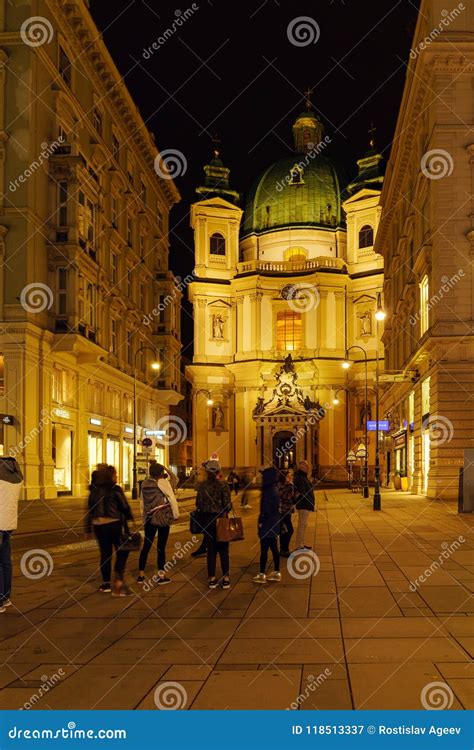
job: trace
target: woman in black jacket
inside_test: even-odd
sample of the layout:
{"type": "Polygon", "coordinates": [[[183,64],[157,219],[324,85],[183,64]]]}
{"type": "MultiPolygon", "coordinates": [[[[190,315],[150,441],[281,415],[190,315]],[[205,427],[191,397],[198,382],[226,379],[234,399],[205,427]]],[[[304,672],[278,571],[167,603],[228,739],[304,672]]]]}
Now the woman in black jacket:
{"type": "Polygon", "coordinates": [[[101,593],[111,593],[115,597],[121,597],[130,596],[132,592],[124,582],[125,569],[129,553],[120,549],[123,520],[134,520],[129,504],[121,487],[117,485],[117,474],[114,466],[107,466],[98,470],[89,496],[86,527],[87,532],[94,531],[100,550],[100,566],[103,582],[99,588],[101,593]],[[111,585],[112,554],[115,548],[116,554],[113,585],[111,585]]]}
{"type": "Polygon", "coordinates": [[[229,558],[229,542],[217,542],[217,519],[222,516],[226,516],[232,509],[231,495],[228,486],[217,477],[220,472],[220,465],[217,460],[211,459],[205,465],[207,473],[207,478],[198,488],[196,499],[196,508],[199,512],[200,522],[205,530],[204,534],[207,544],[207,562],[209,582],[209,588],[214,589],[219,585],[216,576],[216,566],[217,556],[219,553],[222,571],[222,587],[225,591],[230,588],[229,569],[230,565],[229,558]]]}
{"type": "Polygon", "coordinates": [[[264,584],[268,581],[281,581],[280,564],[280,557],[278,543],[281,522],[280,511],[280,499],[277,488],[277,471],[275,467],[265,469],[262,473],[262,484],[260,514],[258,521],[258,533],[260,540],[261,551],[260,560],[260,571],[253,579],[255,583],[264,584]],[[269,549],[272,553],[274,566],[274,571],[266,576],[266,569],[269,549]]]}

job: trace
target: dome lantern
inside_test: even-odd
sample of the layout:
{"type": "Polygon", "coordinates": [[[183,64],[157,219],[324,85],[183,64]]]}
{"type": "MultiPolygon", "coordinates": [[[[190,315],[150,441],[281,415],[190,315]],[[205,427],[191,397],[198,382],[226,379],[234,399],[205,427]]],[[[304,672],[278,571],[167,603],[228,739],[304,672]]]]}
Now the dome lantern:
{"type": "Polygon", "coordinates": [[[293,132],[295,147],[295,153],[300,154],[305,154],[323,140],[323,124],[317,119],[311,100],[312,89],[308,89],[305,93],[306,97],[306,111],[300,114],[297,118],[293,126],[293,132]]]}

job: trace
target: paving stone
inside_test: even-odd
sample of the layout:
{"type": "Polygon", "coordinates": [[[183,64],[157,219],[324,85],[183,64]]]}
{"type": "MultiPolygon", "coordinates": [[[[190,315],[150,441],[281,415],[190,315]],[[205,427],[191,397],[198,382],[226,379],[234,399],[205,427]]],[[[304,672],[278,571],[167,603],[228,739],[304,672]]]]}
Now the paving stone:
{"type": "Polygon", "coordinates": [[[474,612],[474,597],[468,592],[459,586],[437,586],[423,587],[420,593],[427,604],[434,612],[444,613],[453,612],[474,612]]]}
{"type": "Polygon", "coordinates": [[[385,586],[384,580],[378,570],[374,565],[367,566],[359,565],[339,565],[336,572],[336,581],[340,590],[350,587],[369,586],[385,586]]]}
{"type": "Polygon", "coordinates": [[[342,617],[387,616],[393,616],[401,613],[394,599],[388,590],[382,587],[358,587],[353,589],[347,589],[339,594],[339,602],[342,617]]]}
{"type": "Polygon", "coordinates": [[[393,638],[404,638],[440,636],[447,633],[441,622],[436,618],[416,617],[407,619],[403,617],[371,618],[354,618],[350,617],[341,619],[342,631],[345,638],[378,638],[382,637],[393,638]]]}
{"type": "Polygon", "coordinates": [[[234,632],[234,638],[238,639],[249,638],[282,638],[286,637],[291,638],[299,637],[326,638],[339,638],[341,634],[340,623],[338,618],[325,619],[303,618],[294,619],[281,617],[283,618],[261,619],[249,619],[244,621],[234,632]]]}
{"type": "Polygon", "coordinates": [[[458,661],[465,662],[468,658],[459,647],[453,639],[432,636],[425,638],[373,638],[355,639],[345,638],[346,656],[348,663],[375,662],[403,662],[407,660],[411,662],[418,661],[424,662],[429,661],[458,661]]]}
{"type": "Polygon", "coordinates": [[[155,642],[151,639],[125,638],[100,653],[94,661],[98,664],[114,664],[119,663],[129,665],[138,663],[142,660],[147,663],[156,665],[167,664],[211,664],[216,663],[225,646],[225,640],[203,639],[191,639],[187,640],[164,637],[155,642]]]}
{"type": "Polygon", "coordinates": [[[238,663],[242,662],[251,663],[300,663],[309,662],[316,663],[341,660],[343,656],[342,641],[336,638],[330,639],[282,638],[269,640],[261,639],[235,639],[230,642],[222,655],[219,663],[238,663]]]}
{"type": "Polygon", "coordinates": [[[224,710],[229,708],[242,710],[253,709],[257,706],[261,709],[285,709],[294,701],[299,694],[301,678],[301,669],[280,671],[273,670],[247,671],[215,671],[210,677],[192,704],[192,709],[202,709],[211,706],[216,709],[224,710]]]}
{"type": "Polygon", "coordinates": [[[464,679],[474,679],[474,662],[471,661],[466,663],[462,662],[451,662],[449,663],[437,662],[436,666],[445,679],[453,678],[464,679]]]}
{"type": "Polygon", "coordinates": [[[172,665],[163,675],[162,679],[170,681],[191,681],[204,682],[213,671],[213,667],[211,666],[199,664],[193,665],[172,665]]]}
{"type": "Polygon", "coordinates": [[[459,701],[466,710],[474,710],[474,681],[467,679],[453,679],[449,678],[447,682],[454,692],[459,701]]]}

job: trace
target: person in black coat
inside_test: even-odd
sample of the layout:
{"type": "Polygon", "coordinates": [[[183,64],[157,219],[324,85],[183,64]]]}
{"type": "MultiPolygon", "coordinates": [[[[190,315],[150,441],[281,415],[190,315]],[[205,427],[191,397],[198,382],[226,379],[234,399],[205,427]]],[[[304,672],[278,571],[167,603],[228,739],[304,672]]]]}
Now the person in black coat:
{"type": "Polygon", "coordinates": [[[294,475],[294,483],[296,498],[296,507],[298,515],[298,524],[295,543],[297,549],[311,549],[311,547],[304,544],[306,530],[309,518],[309,513],[314,512],[315,508],[314,487],[308,476],[310,468],[307,461],[303,461],[298,464],[298,468],[294,475]]]}
{"type": "Polygon", "coordinates": [[[255,583],[263,584],[269,581],[281,581],[280,564],[280,557],[278,545],[278,539],[280,531],[280,499],[277,487],[277,471],[274,467],[265,469],[262,473],[262,484],[260,514],[258,520],[258,532],[261,550],[260,559],[260,571],[253,579],[255,583]],[[266,576],[266,569],[269,549],[272,553],[274,566],[274,571],[266,576]]]}

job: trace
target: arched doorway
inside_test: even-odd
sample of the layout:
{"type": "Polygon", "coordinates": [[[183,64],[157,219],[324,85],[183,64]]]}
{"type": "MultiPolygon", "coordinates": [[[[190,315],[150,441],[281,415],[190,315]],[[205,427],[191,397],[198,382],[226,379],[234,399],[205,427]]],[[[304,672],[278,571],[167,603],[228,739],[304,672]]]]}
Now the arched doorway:
{"type": "Polygon", "coordinates": [[[279,431],[273,435],[273,459],[274,465],[281,469],[288,469],[293,468],[296,464],[296,442],[294,433],[289,431],[279,431]]]}

